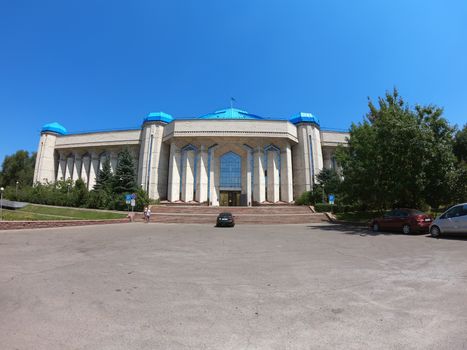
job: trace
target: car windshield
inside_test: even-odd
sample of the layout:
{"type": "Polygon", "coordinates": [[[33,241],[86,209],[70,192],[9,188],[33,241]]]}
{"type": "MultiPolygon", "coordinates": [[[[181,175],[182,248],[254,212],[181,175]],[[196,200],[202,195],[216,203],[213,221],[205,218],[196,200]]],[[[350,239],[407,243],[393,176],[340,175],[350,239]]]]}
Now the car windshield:
{"type": "Polygon", "coordinates": [[[220,213],[219,216],[222,217],[228,217],[232,216],[232,214],[228,212],[223,212],[225,213],[220,213]]]}

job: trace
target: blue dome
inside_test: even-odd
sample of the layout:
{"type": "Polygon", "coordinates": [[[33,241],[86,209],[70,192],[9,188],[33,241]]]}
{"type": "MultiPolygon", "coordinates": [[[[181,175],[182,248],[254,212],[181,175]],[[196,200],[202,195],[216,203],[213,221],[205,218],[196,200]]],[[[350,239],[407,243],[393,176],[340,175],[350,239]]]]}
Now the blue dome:
{"type": "Polygon", "coordinates": [[[224,109],[216,111],[217,112],[207,114],[197,118],[198,119],[263,119],[262,117],[255,115],[239,109],[233,108],[227,108],[229,109],[224,109]]]}
{"type": "Polygon", "coordinates": [[[52,122],[44,125],[41,130],[42,133],[46,132],[50,132],[55,133],[62,135],[66,135],[67,133],[67,129],[60,124],[56,122],[52,122]]]}
{"type": "Polygon", "coordinates": [[[292,116],[289,120],[290,122],[294,124],[305,123],[312,123],[317,125],[317,126],[321,125],[319,123],[319,119],[315,116],[313,114],[304,112],[301,112],[297,114],[292,116]]]}
{"type": "Polygon", "coordinates": [[[144,123],[152,121],[161,121],[167,123],[169,123],[173,121],[173,117],[169,114],[162,112],[151,112],[153,113],[149,113],[147,117],[143,120],[143,124],[144,123]]]}

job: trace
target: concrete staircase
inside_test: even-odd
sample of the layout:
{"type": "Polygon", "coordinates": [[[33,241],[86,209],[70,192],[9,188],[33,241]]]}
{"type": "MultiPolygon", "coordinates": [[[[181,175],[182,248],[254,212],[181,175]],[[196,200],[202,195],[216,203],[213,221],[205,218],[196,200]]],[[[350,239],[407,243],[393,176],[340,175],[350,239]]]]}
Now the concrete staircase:
{"type": "Polygon", "coordinates": [[[196,206],[168,205],[155,205],[151,206],[152,213],[151,222],[168,223],[187,223],[214,224],[219,213],[224,212],[231,212],[235,217],[236,224],[301,224],[323,222],[328,222],[327,217],[322,213],[313,213],[308,206],[300,206],[284,205],[276,206],[272,205],[252,207],[218,207],[196,206]]]}

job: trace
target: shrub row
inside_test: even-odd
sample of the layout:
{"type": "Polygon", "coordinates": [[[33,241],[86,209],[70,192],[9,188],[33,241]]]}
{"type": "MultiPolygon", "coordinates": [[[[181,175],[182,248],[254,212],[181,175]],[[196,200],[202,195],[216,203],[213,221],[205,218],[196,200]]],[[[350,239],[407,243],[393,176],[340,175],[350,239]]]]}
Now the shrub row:
{"type": "MultiPolygon", "coordinates": [[[[5,192],[5,198],[18,201],[40,204],[75,207],[117,210],[127,210],[128,207],[125,201],[125,194],[111,193],[104,190],[94,190],[88,191],[83,181],[79,180],[73,183],[70,179],[66,181],[61,181],[51,184],[38,184],[34,186],[27,186],[16,191],[15,187],[6,187],[5,192]]],[[[151,203],[147,194],[142,188],[135,191],[136,195],[136,202],[135,210],[140,211],[147,205],[151,203]]]]}

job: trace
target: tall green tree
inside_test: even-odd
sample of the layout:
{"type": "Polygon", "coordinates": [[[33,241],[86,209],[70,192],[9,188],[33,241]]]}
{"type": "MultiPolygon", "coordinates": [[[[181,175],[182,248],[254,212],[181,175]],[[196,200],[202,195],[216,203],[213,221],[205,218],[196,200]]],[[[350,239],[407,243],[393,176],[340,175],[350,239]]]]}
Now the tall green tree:
{"type": "Polygon", "coordinates": [[[454,152],[460,163],[461,162],[467,163],[467,124],[465,124],[463,128],[457,132],[455,136],[454,147],[454,152]]]}
{"type": "Polygon", "coordinates": [[[436,207],[452,200],[455,175],[455,160],[452,149],[453,134],[454,130],[442,116],[442,109],[430,105],[411,108],[399,95],[396,89],[391,93],[387,92],[385,98],[379,98],[377,106],[369,100],[369,111],[362,123],[352,125],[348,147],[340,147],[337,153],[338,160],[343,168],[344,183],[342,187],[348,198],[382,209],[395,205],[413,207],[419,207],[426,204],[436,207]]]}
{"type": "Polygon", "coordinates": [[[117,194],[131,193],[137,190],[136,179],[135,162],[129,150],[125,148],[118,156],[118,161],[115,173],[113,180],[113,192],[117,194]]]}
{"type": "Polygon", "coordinates": [[[111,193],[112,189],[113,179],[113,175],[111,169],[110,161],[109,158],[106,158],[103,164],[101,169],[98,172],[96,178],[96,183],[94,186],[94,190],[99,191],[104,191],[108,193],[111,193]]]}
{"type": "Polygon", "coordinates": [[[33,184],[34,168],[35,167],[36,153],[30,153],[24,150],[18,150],[15,154],[5,157],[2,165],[2,169],[0,173],[0,186],[16,186],[16,182],[18,181],[20,186],[28,186],[33,184]]]}
{"type": "Polygon", "coordinates": [[[320,184],[323,188],[323,190],[326,195],[333,194],[337,195],[340,191],[340,186],[342,181],[340,175],[333,169],[324,169],[317,175],[317,179],[320,184]]]}

